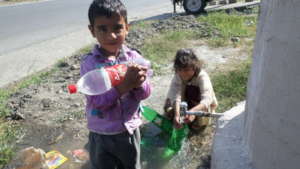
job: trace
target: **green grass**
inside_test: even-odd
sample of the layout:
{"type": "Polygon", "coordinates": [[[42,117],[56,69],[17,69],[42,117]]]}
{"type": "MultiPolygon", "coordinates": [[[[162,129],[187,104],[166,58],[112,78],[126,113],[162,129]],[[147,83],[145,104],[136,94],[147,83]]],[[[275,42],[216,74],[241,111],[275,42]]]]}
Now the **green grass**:
{"type": "Polygon", "coordinates": [[[249,37],[254,37],[256,32],[256,23],[257,17],[255,16],[257,15],[253,16],[242,15],[236,12],[232,14],[228,14],[224,12],[212,12],[205,16],[201,16],[196,19],[200,22],[205,22],[210,24],[219,30],[220,34],[220,37],[216,37],[208,40],[209,44],[214,47],[225,46],[229,44],[230,44],[230,39],[233,37],[238,37],[242,38],[249,37]]]}
{"type": "Polygon", "coordinates": [[[247,61],[244,63],[234,63],[234,64],[230,66],[235,68],[233,70],[225,71],[227,70],[219,71],[216,73],[212,74],[212,81],[216,95],[217,99],[218,99],[219,105],[217,109],[217,112],[223,112],[236,105],[236,103],[241,102],[239,101],[245,100],[247,83],[250,70],[251,61],[247,61]]]}
{"type": "Polygon", "coordinates": [[[84,47],[78,50],[80,51],[76,52],[77,55],[89,53],[93,48],[95,46],[91,45],[88,45],[84,47]]]}
{"type": "MultiPolygon", "coordinates": [[[[141,51],[146,58],[150,59],[153,64],[154,70],[155,72],[159,72],[159,71],[164,64],[168,64],[173,58],[177,50],[181,48],[191,47],[189,42],[195,40],[206,40],[211,47],[219,47],[229,45],[237,46],[237,43],[241,43],[243,38],[250,37],[254,37],[256,32],[256,16],[252,16],[242,15],[236,12],[232,14],[227,14],[224,12],[212,12],[205,16],[201,16],[196,19],[201,23],[206,23],[210,24],[214,28],[209,28],[206,30],[193,31],[187,30],[174,31],[166,32],[145,41],[144,45],[141,50],[141,51]],[[241,39],[239,42],[232,42],[229,40],[233,37],[238,37],[241,39]],[[216,29],[219,31],[219,35],[213,35],[214,29],[216,29]]],[[[148,24],[146,22],[142,22],[138,27],[143,27],[148,24]]]]}
{"type": "Polygon", "coordinates": [[[10,161],[10,160],[13,156],[15,151],[15,148],[13,144],[12,143],[16,141],[16,137],[17,139],[19,135],[20,137],[20,127],[15,124],[11,124],[11,123],[0,120],[0,160],[0,168],[2,168],[6,163],[10,161]]]}
{"type": "Polygon", "coordinates": [[[193,39],[195,34],[193,31],[186,31],[182,30],[184,31],[174,31],[163,33],[160,35],[146,41],[141,51],[145,57],[151,60],[153,69],[154,69],[154,72],[160,72],[160,68],[166,64],[169,64],[172,59],[174,58],[175,54],[178,49],[183,48],[189,47],[191,46],[188,42],[188,40],[193,39]]]}

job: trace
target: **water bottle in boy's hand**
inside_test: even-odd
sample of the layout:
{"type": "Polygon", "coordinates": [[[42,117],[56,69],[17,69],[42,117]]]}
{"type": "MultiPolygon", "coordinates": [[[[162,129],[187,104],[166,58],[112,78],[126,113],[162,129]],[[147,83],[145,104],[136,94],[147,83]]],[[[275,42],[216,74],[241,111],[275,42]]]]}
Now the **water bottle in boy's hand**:
{"type": "Polygon", "coordinates": [[[78,91],[84,94],[89,95],[97,95],[101,94],[110,89],[110,88],[119,84],[122,82],[125,76],[127,69],[127,68],[126,64],[130,63],[134,63],[150,68],[150,62],[143,58],[137,58],[125,63],[98,69],[93,70],[87,73],[83,76],[81,77],[77,83],[78,84],[72,84],[68,86],[69,92],[70,93],[72,94],[78,92],[78,91]]]}
{"type": "Polygon", "coordinates": [[[108,90],[112,87],[117,85],[124,79],[126,71],[127,71],[127,66],[123,64],[120,64],[116,65],[104,68],[96,69],[89,72],[80,78],[76,85],[69,85],[68,87],[70,94],[75,93],[78,91],[84,94],[89,95],[98,95],[103,93],[108,90]]]}

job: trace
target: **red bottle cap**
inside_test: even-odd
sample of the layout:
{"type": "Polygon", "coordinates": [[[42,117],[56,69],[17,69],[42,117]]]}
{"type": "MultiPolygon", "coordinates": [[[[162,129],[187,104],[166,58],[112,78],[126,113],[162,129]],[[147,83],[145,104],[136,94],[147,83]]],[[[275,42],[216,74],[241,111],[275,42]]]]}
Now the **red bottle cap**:
{"type": "Polygon", "coordinates": [[[73,94],[77,92],[77,88],[75,84],[70,84],[72,85],[68,85],[68,89],[70,94],[73,94]]]}

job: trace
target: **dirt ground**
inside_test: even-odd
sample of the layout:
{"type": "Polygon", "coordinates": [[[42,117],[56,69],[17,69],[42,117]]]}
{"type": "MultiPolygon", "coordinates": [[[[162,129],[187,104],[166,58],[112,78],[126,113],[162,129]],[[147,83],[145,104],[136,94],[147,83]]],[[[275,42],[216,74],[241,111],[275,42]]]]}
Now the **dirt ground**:
{"type": "MultiPolygon", "coordinates": [[[[39,85],[33,85],[14,94],[9,101],[9,106],[12,111],[10,118],[15,120],[21,117],[25,118],[17,121],[23,125],[23,134],[17,141],[18,150],[31,146],[42,149],[46,151],[57,150],[67,157],[68,161],[63,164],[59,169],[88,169],[88,162],[79,162],[73,157],[70,152],[77,149],[84,149],[87,143],[88,133],[86,126],[85,112],[84,114],[85,99],[83,95],[79,94],[70,95],[67,90],[67,85],[74,83],[79,79],[79,65],[81,53],[68,58],[59,64],[59,69],[39,85]]],[[[210,148],[211,148],[214,126],[212,125],[205,131],[203,135],[194,136],[184,143],[182,150],[170,161],[166,168],[206,169],[210,167],[209,163],[210,159],[210,148]]],[[[225,64],[232,59],[243,59],[247,57],[247,54],[243,52],[243,49],[230,47],[222,48],[211,48],[201,41],[196,41],[193,45],[199,56],[206,61],[206,65],[208,72],[212,72],[219,66],[225,64]]],[[[153,87],[153,91],[149,99],[146,100],[142,103],[151,107],[160,112],[162,111],[162,107],[173,72],[171,65],[162,69],[163,74],[154,76],[150,80],[153,87]]],[[[143,166],[148,169],[152,168],[155,161],[149,161],[142,153],[143,166]]]]}

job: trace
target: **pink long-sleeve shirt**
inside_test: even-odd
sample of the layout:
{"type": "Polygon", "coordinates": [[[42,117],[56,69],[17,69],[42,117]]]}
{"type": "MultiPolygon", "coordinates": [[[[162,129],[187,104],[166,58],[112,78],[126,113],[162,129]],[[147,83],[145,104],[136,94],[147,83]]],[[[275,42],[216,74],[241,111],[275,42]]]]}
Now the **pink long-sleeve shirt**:
{"type": "MultiPolygon", "coordinates": [[[[130,134],[131,133],[142,124],[141,114],[139,110],[140,101],[146,99],[150,95],[151,91],[150,85],[148,80],[146,80],[141,87],[134,89],[127,93],[121,96],[117,90],[113,87],[109,90],[102,94],[94,96],[86,96],[87,99],[86,104],[86,112],[88,124],[88,129],[93,132],[101,134],[112,135],[121,133],[127,130],[130,134]]],[[[121,50],[119,55],[116,60],[110,60],[101,53],[97,44],[91,52],[82,58],[80,73],[82,77],[86,73],[94,69],[109,66],[120,63],[128,61],[138,57],[143,57],[135,51],[123,46],[121,50]]]]}

